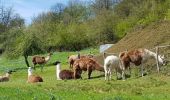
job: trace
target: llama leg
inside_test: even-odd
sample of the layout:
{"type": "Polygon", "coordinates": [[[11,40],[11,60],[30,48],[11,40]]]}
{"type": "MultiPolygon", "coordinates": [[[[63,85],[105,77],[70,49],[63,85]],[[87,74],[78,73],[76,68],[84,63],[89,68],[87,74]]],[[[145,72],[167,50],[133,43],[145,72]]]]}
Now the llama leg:
{"type": "Polygon", "coordinates": [[[111,73],[111,68],[109,68],[109,80],[111,80],[112,76],[111,77],[112,73],[111,75],[112,71],[111,73]]]}
{"type": "Polygon", "coordinates": [[[119,65],[121,69],[121,74],[122,80],[125,80],[125,64],[121,62],[120,64],[119,62],[119,65]]]}
{"type": "Polygon", "coordinates": [[[129,67],[130,77],[131,75],[131,68],[129,67]]]}
{"type": "Polygon", "coordinates": [[[92,70],[89,66],[88,69],[88,78],[89,80],[92,72],[92,70]]]}
{"type": "Polygon", "coordinates": [[[116,79],[118,80],[119,79],[118,76],[118,71],[119,70],[115,69],[116,73],[116,79]]]}
{"type": "Polygon", "coordinates": [[[125,80],[125,73],[126,72],[122,71],[122,80],[125,80]]]}
{"type": "Polygon", "coordinates": [[[74,72],[74,77],[73,75],[74,79],[76,79],[76,73],[77,73],[75,69],[74,72]]]}
{"type": "Polygon", "coordinates": [[[107,80],[107,69],[105,67],[105,80],[107,80]]]}
{"type": "Polygon", "coordinates": [[[125,80],[125,67],[123,67],[122,70],[122,75],[121,73],[122,77],[122,80],[125,80]]]}
{"type": "Polygon", "coordinates": [[[107,71],[105,71],[105,80],[107,80],[107,71]]]}
{"type": "Polygon", "coordinates": [[[143,78],[143,64],[141,64],[141,75],[143,78]]]}

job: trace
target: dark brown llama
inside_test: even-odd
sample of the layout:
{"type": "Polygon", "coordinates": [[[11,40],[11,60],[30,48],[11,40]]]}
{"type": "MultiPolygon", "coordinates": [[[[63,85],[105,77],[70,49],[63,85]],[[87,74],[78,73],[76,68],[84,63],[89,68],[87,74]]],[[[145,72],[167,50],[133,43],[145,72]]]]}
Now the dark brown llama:
{"type": "MultiPolygon", "coordinates": [[[[61,62],[57,61],[56,62],[52,64],[56,65],[56,75],[58,80],[62,80],[60,79],[64,80],[69,79],[74,79],[74,72],[70,70],[61,70],[60,66],[61,68],[60,63],[61,62]]],[[[81,77],[81,72],[79,71],[76,75],[76,79],[82,78],[81,77]]]]}

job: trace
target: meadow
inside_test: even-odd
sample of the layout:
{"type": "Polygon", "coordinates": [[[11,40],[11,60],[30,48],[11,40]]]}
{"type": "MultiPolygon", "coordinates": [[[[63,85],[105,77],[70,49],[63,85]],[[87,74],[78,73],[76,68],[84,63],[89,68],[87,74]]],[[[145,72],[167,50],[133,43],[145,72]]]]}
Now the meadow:
{"type": "MultiPolygon", "coordinates": [[[[170,100],[170,74],[168,71],[170,65],[162,66],[168,70],[164,70],[159,74],[156,73],[156,66],[155,68],[155,72],[149,74],[143,77],[137,76],[138,68],[133,68],[132,72],[132,76],[125,81],[120,80],[116,80],[115,74],[113,74],[112,80],[108,82],[104,80],[104,73],[102,72],[94,71],[92,74],[92,79],[87,79],[87,74],[86,72],[82,74],[83,79],[71,80],[56,80],[55,67],[52,63],[57,60],[61,61],[61,69],[68,69],[69,65],[67,62],[67,57],[72,54],[76,54],[76,52],[55,52],[52,56],[51,60],[45,65],[43,72],[40,71],[40,68],[36,68],[36,72],[35,70],[33,74],[37,74],[43,77],[44,81],[43,83],[31,84],[27,83],[27,68],[24,61],[23,57],[18,58],[20,59],[10,60],[6,59],[4,56],[0,56],[0,71],[2,75],[6,70],[10,69],[17,70],[11,76],[9,82],[0,82],[0,100],[170,100]]],[[[86,54],[90,52],[97,55],[99,54],[98,49],[94,48],[89,48],[91,49],[82,50],[81,53],[86,54]]],[[[31,58],[33,57],[29,56],[29,61],[31,65],[31,58]]]]}

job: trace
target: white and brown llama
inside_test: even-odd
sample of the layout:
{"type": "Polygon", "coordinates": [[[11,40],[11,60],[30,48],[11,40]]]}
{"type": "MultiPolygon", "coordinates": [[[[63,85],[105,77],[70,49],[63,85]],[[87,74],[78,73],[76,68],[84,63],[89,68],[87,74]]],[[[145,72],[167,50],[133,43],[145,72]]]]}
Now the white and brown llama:
{"type": "Polygon", "coordinates": [[[10,75],[12,72],[13,71],[9,71],[5,73],[5,75],[0,76],[0,82],[5,82],[9,81],[10,75]]]}
{"type": "MultiPolygon", "coordinates": [[[[132,63],[136,65],[136,66],[140,66],[141,68],[141,74],[142,78],[144,74],[143,71],[143,64],[148,61],[148,60],[154,58],[152,59],[157,59],[157,54],[147,49],[134,49],[136,50],[127,51],[120,53],[119,56],[123,65],[125,69],[130,68],[130,63],[132,63]]],[[[166,63],[164,57],[165,56],[162,56],[158,55],[158,60],[159,64],[164,65],[166,63]]]]}
{"type": "Polygon", "coordinates": [[[47,57],[37,56],[33,56],[32,60],[33,66],[34,70],[35,69],[35,65],[38,64],[41,66],[41,72],[43,69],[44,64],[45,64],[50,60],[52,53],[49,53],[47,57]]]}
{"type": "Polygon", "coordinates": [[[37,75],[33,75],[33,70],[30,66],[28,69],[28,78],[27,82],[30,83],[43,82],[43,81],[42,77],[41,77],[37,75]]]}
{"type": "Polygon", "coordinates": [[[105,60],[104,58],[104,64],[105,76],[105,80],[111,80],[111,78],[112,74],[111,74],[113,70],[115,70],[117,78],[118,80],[118,73],[120,73],[123,80],[125,80],[125,74],[124,70],[125,70],[121,63],[120,58],[114,55],[112,55],[105,57],[105,53],[104,52],[104,56],[105,60]]]}
{"type": "MultiPolygon", "coordinates": [[[[61,70],[61,66],[59,61],[57,61],[52,64],[56,65],[56,74],[57,80],[63,80],[70,79],[74,79],[74,72],[70,70],[61,70]]],[[[81,78],[81,72],[78,72],[76,75],[76,79],[81,78]]]]}

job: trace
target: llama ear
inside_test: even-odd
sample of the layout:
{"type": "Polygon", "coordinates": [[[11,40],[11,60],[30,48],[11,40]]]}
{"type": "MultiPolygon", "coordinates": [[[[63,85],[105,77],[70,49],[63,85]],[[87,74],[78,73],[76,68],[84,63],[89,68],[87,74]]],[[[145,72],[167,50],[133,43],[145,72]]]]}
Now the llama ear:
{"type": "Polygon", "coordinates": [[[163,60],[165,57],[164,55],[160,55],[160,56],[163,60]]]}

